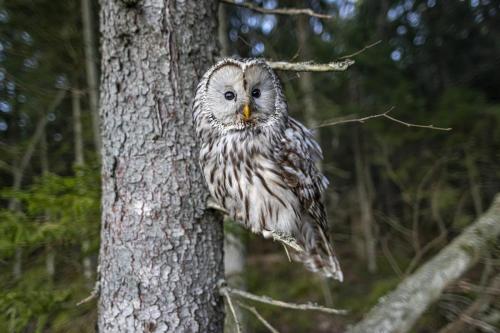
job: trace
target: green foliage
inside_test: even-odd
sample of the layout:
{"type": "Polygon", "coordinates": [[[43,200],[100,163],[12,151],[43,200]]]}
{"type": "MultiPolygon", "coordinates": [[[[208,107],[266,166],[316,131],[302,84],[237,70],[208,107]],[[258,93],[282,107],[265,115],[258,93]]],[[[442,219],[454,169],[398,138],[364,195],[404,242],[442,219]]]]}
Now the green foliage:
{"type": "MultiPolygon", "coordinates": [[[[83,256],[95,256],[98,246],[98,238],[100,207],[100,193],[98,171],[89,169],[78,169],[75,176],[61,176],[50,174],[39,178],[27,189],[19,191],[4,190],[1,194],[3,198],[17,200],[20,207],[16,213],[3,208],[0,212],[2,222],[0,226],[0,249],[1,259],[11,263],[17,249],[23,249],[23,261],[30,263],[24,265],[24,272],[19,280],[15,280],[11,273],[5,270],[0,274],[1,288],[4,292],[0,293],[0,331],[21,332],[32,326],[36,332],[42,332],[50,326],[55,330],[56,319],[67,313],[77,317],[88,311],[84,308],[75,312],[74,307],[79,300],[85,298],[92,282],[84,279],[80,272],[80,264],[74,259],[79,259],[83,256]],[[56,275],[64,273],[61,277],[48,275],[46,267],[46,258],[50,255],[54,255],[56,275]],[[90,241],[91,245],[87,252],[78,251],[83,241],[90,241]]],[[[69,331],[67,317],[59,327],[63,333],[69,331]]]]}

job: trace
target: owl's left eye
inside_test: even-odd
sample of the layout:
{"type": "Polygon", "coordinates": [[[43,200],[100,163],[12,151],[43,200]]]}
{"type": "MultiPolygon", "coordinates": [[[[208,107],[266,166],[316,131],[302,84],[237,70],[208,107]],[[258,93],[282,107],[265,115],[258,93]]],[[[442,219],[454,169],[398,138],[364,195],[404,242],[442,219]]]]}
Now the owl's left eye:
{"type": "Polygon", "coordinates": [[[252,90],[252,97],[257,98],[259,98],[261,96],[261,92],[260,89],[255,88],[255,89],[252,90]]]}
{"type": "Polygon", "coordinates": [[[224,96],[226,100],[233,100],[235,98],[235,94],[233,92],[229,91],[228,91],[224,93],[224,96]]]}

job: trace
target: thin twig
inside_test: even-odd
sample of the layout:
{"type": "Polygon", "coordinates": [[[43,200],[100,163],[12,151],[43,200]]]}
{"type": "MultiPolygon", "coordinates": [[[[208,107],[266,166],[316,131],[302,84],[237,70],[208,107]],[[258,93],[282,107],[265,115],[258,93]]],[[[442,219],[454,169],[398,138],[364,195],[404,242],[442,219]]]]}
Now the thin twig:
{"type": "Polygon", "coordinates": [[[297,63],[282,61],[267,61],[268,65],[272,68],[276,70],[288,71],[305,72],[319,72],[342,71],[346,71],[349,67],[355,63],[355,61],[351,59],[346,59],[339,61],[334,61],[327,63],[323,64],[319,64],[311,62],[297,62],[297,63]]]}
{"type": "Polygon", "coordinates": [[[283,242],[282,245],[284,249],[286,254],[289,261],[290,262],[292,261],[287,247],[283,242]]]}
{"type": "Polygon", "coordinates": [[[324,14],[317,13],[310,9],[306,8],[302,9],[303,8],[278,8],[272,9],[260,7],[252,3],[246,2],[237,3],[233,0],[221,0],[221,2],[228,4],[246,8],[260,13],[266,14],[289,15],[305,15],[313,17],[328,19],[334,18],[332,15],[324,14]]]}
{"type": "Polygon", "coordinates": [[[226,289],[222,288],[220,288],[220,290],[221,294],[225,297],[227,301],[233,317],[235,324],[237,332],[237,333],[241,333],[241,328],[240,323],[238,319],[237,314],[233,305],[231,297],[229,293],[226,289]]]}
{"type": "Polygon", "coordinates": [[[425,128],[439,130],[445,131],[449,131],[453,128],[446,128],[436,127],[433,125],[423,125],[407,123],[397,119],[387,114],[388,113],[387,111],[384,115],[384,117],[389,119],[395,122],[399,123],[408,127],[412,127],[425,128]]]}
{"type": "Polygon", "coordinates": [[[452,128],[447,128],[437,127],[433,125],[424,125],[409,123],[402,121],[391,116],[389,114],[394,108],[392,106],[389,110],[383,113],[368,116],[361,118],[332,121],[321,124],[314,128],[320,128],[342,124],[359,122],[357,123],[363,123],[368,120],[378,118],[386,118],[397,123],[410,127],[424,128],[431,129],[435,130],[448,131],[452,130],[452,128]]]}
{"type": "Polygon", "coordinates": [[[400,278],[402,277],[403,273],[397,262],[391,252],[387,243],[388,239],[388,237],[384,237],[381,242],[382,246],[382,250],[390,265],[394,271],[398,276],[400,278]]]}
{"type": "Polygon", "coordinates": [[[268,328],[270,332],[275,333],[279,333],[279,331],[272,326],[256,309],[256,308],[245,304],[238,301],[237,304],[241,307],[245,308],[246,309],[254,314],[259,321],[267,328],[268,328]]]}
{"type": "Polygon", "coordinates": [[[351,54],[340,57],[338,60],[346,59],[354,57],[375,46],[381,43],[382,41],[383,40],[378,40],[378,41],[363,47],[363,48],[351,54]]]}
{"type": "Polygon", "coordinates": [[[76,306],[79,306],[92,300],[98,297],[98,296],[100,292],[100,283],[98,279],[95,283],[94,287],[89,296],[88,296],[77,303],[76,306]]]}
{"type": "Polygon", "coordinates": [[[300,304],[284,302],[285,301],[275,300],[267,296],[258,296],[242,290],[236,289],[231,288],[227,286],[221,286],[221,293],[227,293],[251,300],[262,303],[290,309],[303,310],[307,310],[318,311],[333,314],[345,314],[348,312],[346,310],[340,309],[329,308],[312,303],[300,304]]]}

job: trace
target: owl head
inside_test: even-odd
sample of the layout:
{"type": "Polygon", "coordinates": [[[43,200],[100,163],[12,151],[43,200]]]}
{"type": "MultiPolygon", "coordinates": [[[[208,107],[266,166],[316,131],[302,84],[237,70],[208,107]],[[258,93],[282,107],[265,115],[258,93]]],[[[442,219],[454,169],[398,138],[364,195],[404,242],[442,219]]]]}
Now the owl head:
{"type": "Polygon", "coordinates": [[[225,59],[215,65],[206,72],[200,84],[195,101],[199,99],[201,104],[199,110],[212,126],[223,131],[239,131],[252,130],[272,125],[286,117],[286,104],[283,97],[281,85],[277,76],[264,60],[260,59],[243,60],[225,59]]]}

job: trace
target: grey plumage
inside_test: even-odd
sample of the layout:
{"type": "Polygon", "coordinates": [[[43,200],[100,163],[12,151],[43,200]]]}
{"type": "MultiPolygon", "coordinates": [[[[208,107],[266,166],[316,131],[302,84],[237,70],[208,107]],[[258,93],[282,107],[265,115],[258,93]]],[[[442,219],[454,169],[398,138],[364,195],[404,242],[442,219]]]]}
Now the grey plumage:
{"type": "Polygon", "coordinates": [[[315,163],[322,158],[322,152],[309,130],[288,115],[286,102],[279,79],[275,73],[264,60],[257,59],[245,60],[225,59],[216,64],[205,73],[197,88],[193,109],[193,116],[201,147],[199,159],[210,192],[219,205],[225,208],[234,219],[253,232],[265,235],[277,234],[294,239],[304,251],[296,251],[294,258],[303,262],[308,269],[342,281],[342,273],[326,233],[327,224],[325,210],[321,200],[321,195],[328,185],[328,181],[317,168],[315,163]]]}

